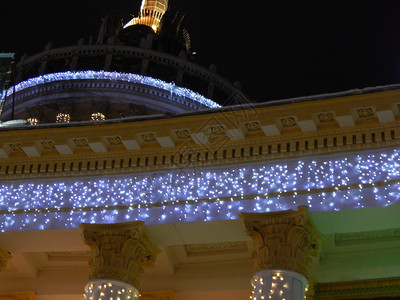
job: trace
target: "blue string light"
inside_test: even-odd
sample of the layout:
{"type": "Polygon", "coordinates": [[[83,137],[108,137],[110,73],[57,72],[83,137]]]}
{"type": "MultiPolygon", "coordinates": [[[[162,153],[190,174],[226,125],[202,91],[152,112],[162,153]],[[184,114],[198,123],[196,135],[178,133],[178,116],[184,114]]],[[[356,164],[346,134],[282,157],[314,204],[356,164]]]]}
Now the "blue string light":
{"type": "Polygon", "coordinates": [[[294,209],[300,205],[310,206],[310,211],[330,211],[388,205],[400,202],[400,151],[396,149],[381,151],[372,151],[347,155],[339,154],[314,158],[294,159],[286,161],[255,163],[236,167],[228,166],[205,169],[185,169],[147,174],[121,174],[113,176],[72,178],[36,179],[2,182],[0,186],[0,231],[69,228],[78,228],[80,223],[107,223],[140,220],[150,224],[236,219],[241,212],[265,212],[290,209],[294,209]]]}
{"type": "MultiPolygon", "coordinates": [[[[72,71],[54,73],[42,75],[34,78],[28,79],[19,83],[15,87],[15,91],[18,92],[31,87],[42,84],[59,81],[70,80],[86,80],[90,79],[99,80],[120,81],[133,83],[137,83],[150,86],[164,90],[172,94],[175,94],[179,96],[188,98],[205,106],[211,108],[220,108],[221,106],[215,102],[189,89],[177,86],[173,83],[168,83],[164,81],[150,77],[137,74],[116,72],[96,71],[89,70],[83,71],[70,72],[72,71]]],[[[13,86],[7,90],[7,96],[10,96],[13,92],[13,86]]]]}

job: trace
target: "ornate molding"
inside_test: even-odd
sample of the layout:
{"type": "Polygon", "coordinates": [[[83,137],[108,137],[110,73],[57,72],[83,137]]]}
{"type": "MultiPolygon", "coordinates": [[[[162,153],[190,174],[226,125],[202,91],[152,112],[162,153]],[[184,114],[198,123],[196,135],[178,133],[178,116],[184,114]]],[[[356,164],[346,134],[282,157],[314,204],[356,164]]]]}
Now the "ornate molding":
{"type": "Polygon", "coordinates": [[[395,278],[389,278],[365,280],[344,282],[324,283],[320,283],[316,284],[315,299],[320,300],[354,299],[361,299],[359,298],[371,299],[374,297],[381,299],[381,297],[400,297],[400,276],[395,278]]]}
{"type": "Polygon", "coordinates": [[[307,277],[308,275],[308,265],[310,260],[310,256],[318,256],[322,239],[322,236],[313,223],[308,213],[308,207],[300,206],[297,211],[290,210],[267,213],[242,213],[240,216],[244,221],[245,228],[248,235],[253,238],[254,246],[253,258],[255,258],[254,272],[258,272],[265,269],[285,269],[297,272],[307,277]]]}
{"type": "Polygon", "coordinates": [[[12,257],[10,253],[2,248],[0,246],[0,272],[6,265],[8,260],[12,257]]]}
{"type": "Polygon", "coordinates": [[[90,276],[90,280],[96,279],[109,278],[118,280],[129,283],[140,290],[140,275],[143,271],[143,264],[151,264],[155,261],[157,253],[161,251],[150,241],[144,223],[140,221],[134,222],[111,224],[81,224],[83,231],[83,238],[86,244],[91,247],[93,256],[90,263],[92,268],[90,276]]]}
{"type": "Polygon", "coordinates": [[[141,292],[140,300],[175,300],[175,292],[173,291],[168,290],[164,291],[159,291],[145,292],[141,292]]]}
{"type": "Polygon", "coordinates": [[[34,292],[26,291],[28,292],[16,292],[4,293],[0,293],[0,300],[36,300],[34,292]]]}

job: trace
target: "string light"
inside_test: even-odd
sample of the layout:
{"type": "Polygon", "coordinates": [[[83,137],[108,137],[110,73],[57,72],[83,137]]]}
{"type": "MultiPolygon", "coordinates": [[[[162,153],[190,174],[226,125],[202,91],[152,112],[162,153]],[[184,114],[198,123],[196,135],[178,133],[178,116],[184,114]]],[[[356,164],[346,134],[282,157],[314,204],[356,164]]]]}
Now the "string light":
{"type": "Polygon", "coordinates": [[[307,285],[307,279],[301,274],[288,270],[282,270],[266,269],[255,274],[251,282],[253,289],[250,299],[255,300],[269,300],[302,299],[305,295],[305,288],[307,285]]]}
{"type": "MultiPolygon", "coordinates": [[[[83,80],[88,79],[130,82],[131,83],[137,83],[150,86],[164,90],[170,93],[172,97],[173,94],[190,99],[200,104],[210,108],[219,108],[221,106],[215,102],[193,91],[186,88],[176,86],[174,83],[168,83],[161,80],[150,77],[137,74],[116,72],[96,71],[89,70],[83,71],[70,72],[72,71],[54,73],[42,75],[19,83],[15,86],[15,91],[18,92],[31,87],[42,84],[59,81],[70,80],[83,80]]],[[[7,90],[7,97],[13,94],[14,87],[12,87],[7,90]]]]}
{"type": "Polygon", "coordinates": [[[80,223],[104,223],[140,220],[150,224],[237,219],[240,212],[265,212],[292,209],[296,209],[300,205],[310,206],[310,211],[332,211],[377,206],[386,206],[400,202],[400,150],[393,149],[381,153],[377,151],[351,154],[344,158],[342,154],[297,160],[260,162],[236,167],[226,166],[210,169],[193,169],[147,173],[108,175],[104,177],[57,178],[4,181],[0,184],[0,231],[71,228],[78,228],[80,223]]]}
{"type": "Polygon", "coordinates": [[[95,112],[97,113],[92,113],[91,117],[91,121],[101,121],[106,119],[105,115],[99,112],[95,112]]]}
{"type": "Polygon", "coordinates": [[[110,299],[119,300],[133,300],[138,299],[140,295],[138,290],[134,287],[128,283],[112,279],[96,279],[88,282],[84,289],[84,300],[112,300],[110,299]]]}
{"type": "Polygon", "coordinates": [[[32,118],[28,118],[27,120],[30,124],[31,125],[36,125],[40,122],[39,121],[37,118],[31,117],[32,118]]]}
{"type": "Polygon", "coordinates": [[[56,117],[56,123],[69,123],[71,119],[71,118],[70,114],[66,113],[58,113],[56,117]]]}

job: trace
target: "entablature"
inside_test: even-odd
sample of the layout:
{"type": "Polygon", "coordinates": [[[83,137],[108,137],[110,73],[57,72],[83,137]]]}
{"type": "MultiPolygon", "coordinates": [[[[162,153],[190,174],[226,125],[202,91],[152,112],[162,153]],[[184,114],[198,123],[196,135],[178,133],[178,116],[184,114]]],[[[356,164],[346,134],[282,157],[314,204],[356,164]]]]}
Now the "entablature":
{"type": "Polygon", "coordinates": [[[289,103],[278,106],[249,105],[238,107],[228,107],[218,110],[184,114],[163,118],[124,119],[89,123],[72,123],[59,126],[47,125],[31,126],[27,128],[9,128],[0,132],[0,175],[9,179],[13,177],[47,176],[62,176],[145,171],[209,165],[223,165],[265,160],[320,155],[337,152],[359,151],[363,149],[391,147],[399,143],[400,131],[400,90],[386,91],[320,100],[289,103]]]}

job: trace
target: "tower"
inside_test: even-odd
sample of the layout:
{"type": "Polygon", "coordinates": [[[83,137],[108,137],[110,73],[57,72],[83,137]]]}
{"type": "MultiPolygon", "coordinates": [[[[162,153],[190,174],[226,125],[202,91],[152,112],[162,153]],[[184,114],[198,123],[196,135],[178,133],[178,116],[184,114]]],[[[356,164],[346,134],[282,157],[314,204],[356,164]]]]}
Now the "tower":
{"type": "Polygon", "coordinates": [[[168,0],[143,0],[141,6],[140,11],[138,17],[133,18],[132,20],[127,23],[124,27],[126,27],[137,24],[146,25],[152,28],[154,32],[158,32],[160,24],[161,19],[165,13],[168,7],[168,0]]]}

